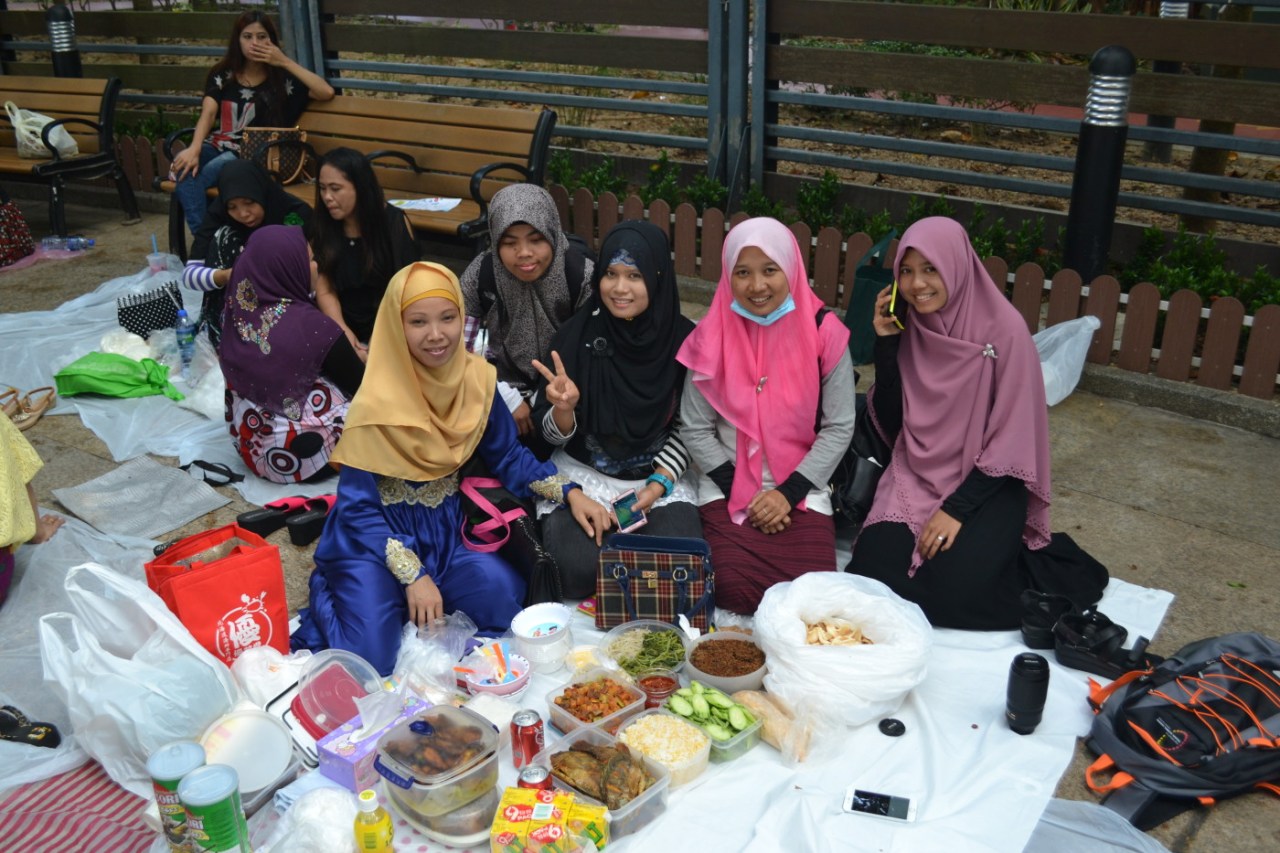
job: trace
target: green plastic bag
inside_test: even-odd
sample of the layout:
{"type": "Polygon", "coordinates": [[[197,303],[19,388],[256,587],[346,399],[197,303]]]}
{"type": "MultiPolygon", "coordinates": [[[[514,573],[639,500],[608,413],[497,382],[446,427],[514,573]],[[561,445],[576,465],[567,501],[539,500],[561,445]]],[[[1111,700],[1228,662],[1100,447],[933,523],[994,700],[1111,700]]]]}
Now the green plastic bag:
{"type": "Polygon", "coordinates": [[[90,393],[122,398],[144,397],[162,394],[175,401],[184,400],[184,395],[168,380],[169,368],[149,358],[139,361],[120,355],[94,351],[63,368],[54,377],[58,394],[62,397],[90,393]]]}
{"type": "Polygon", "coordinates": [[[894,270],[883,267],[884,256],[891,242],[897,235],[895,228],[869,249],[855,266],[855,279],[852,293],[846,307],[845,322],[851,333],[849,347],[854,365],[865,364],[873,362],[875,336],[872,329],[875,301],[880,291],[894,281],[894,270]]]}

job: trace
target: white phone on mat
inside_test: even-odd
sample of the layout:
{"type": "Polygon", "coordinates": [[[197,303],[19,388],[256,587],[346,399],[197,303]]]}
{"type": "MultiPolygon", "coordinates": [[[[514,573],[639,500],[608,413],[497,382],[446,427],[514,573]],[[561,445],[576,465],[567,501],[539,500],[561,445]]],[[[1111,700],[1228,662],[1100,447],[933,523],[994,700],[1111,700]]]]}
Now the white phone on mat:
{"type": "Polygon", "coordinates": [[[845,812],[905,822],[913,822],[916,818],[916,802],[908,797],[884,794],[851,786],[846,792],[842,808],[845,812]]]}

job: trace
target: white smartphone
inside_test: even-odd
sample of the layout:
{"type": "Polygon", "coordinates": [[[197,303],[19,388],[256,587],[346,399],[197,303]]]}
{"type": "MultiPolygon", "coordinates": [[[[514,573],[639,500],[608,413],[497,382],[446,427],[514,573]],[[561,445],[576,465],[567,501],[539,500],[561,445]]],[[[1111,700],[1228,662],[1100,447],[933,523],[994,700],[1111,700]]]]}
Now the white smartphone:
{"type": "Polygon", "coordinates": [[[842,809],[846,812],[912,823],[916,818],[916,803],[909,798],[879,793],[851,786],[846,792],[842,809]]]}

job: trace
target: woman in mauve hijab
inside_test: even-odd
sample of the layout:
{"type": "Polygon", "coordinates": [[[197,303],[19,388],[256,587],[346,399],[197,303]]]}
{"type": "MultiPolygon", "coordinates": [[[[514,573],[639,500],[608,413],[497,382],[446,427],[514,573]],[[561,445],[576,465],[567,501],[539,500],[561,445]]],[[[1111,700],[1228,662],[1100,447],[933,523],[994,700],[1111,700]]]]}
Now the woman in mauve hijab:
{"type": "Polygon", "coordinates": [[[901,596],[919,604],[935,626],[983,630],[1017,628],[1023,616],[1022,594],[1027,590],[1066,595],[1077,607],[1096,603],[1107,583],[1107,570],[1064,534],[1049,532],[1050,456],[1047,409],[1039,358],[1024,320],[987,273],[959,222],[943,217],[930,217],[911,225],[900,240],[896,261],[898,296],[910,306],[901,330],[887,311],[889,288],[880,293],[874,318],[876,381],[867,396],[876,427],[893,451],[846,570],[881,580],[901,596]]]}

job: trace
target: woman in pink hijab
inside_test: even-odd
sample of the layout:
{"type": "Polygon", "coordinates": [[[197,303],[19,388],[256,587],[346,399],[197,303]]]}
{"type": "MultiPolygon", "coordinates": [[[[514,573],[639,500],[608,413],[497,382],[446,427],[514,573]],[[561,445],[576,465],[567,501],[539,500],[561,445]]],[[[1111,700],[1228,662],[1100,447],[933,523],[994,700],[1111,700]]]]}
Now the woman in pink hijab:
{"type": "Polygon", "coordinates": [[[855,376],[848,350],[848,331],[811,290],[798,244],[788,228],[772,218],[754,218],[741,223],[728,234],[722,251],[722,276],[708,313],[684,342],[676,357],[688,370],[681,406],[681,437],[699,474],[700,514],[716,571],[716,606],[751,615],[769,586],[811,571],[834,570],[834,531],[827,482],[849,445],[853,433],[855,376]]]}
{"type": "Polygon", "coordinates": [[[916,222],[901,237],[896,262],[898,297],[909,306],[901,330],[888,313],[889,288],[879,294],[873,325],[876,336],[876,383],[867,395],[874,423],[894,450],[846,570],[879,579],[903,597],[918,603],[934,625],[987,630],[1018,627],[1022,617],[1021,593],[1028,589],[1068,595],[1078,607],[1096,603],[1107,582],[1107,570],[1065,535],[1049,533],[1050,457],[1047,410],[1039,358],[1025,322],[987,273],[959,222],[934,216],[916,222]]]}

